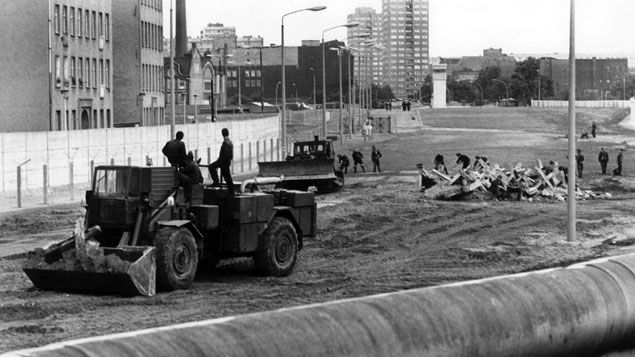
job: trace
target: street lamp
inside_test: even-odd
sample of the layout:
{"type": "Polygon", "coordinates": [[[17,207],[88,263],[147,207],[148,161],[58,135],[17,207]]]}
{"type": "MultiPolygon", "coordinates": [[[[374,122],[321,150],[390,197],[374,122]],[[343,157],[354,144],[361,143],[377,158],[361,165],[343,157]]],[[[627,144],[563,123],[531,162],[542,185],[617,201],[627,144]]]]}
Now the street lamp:
{"type": "Polygon", "coordinates": [[[339,28],[343,27],[350,28],[355,27],[360,25],[356,22],[349,23],[328,28],[322,31],[322,82],[323,99],[322,97],[323,107],[322,105],[323,116],[322,120],[323,124],[322,133],[325,139],[327,134],[326,125],[326,73],[325,68],[326,64],[325,57],[326,56],[325,49],[325,42],[324,37],[326,32],[339,28]]]}
{"type": "Polygon", "coordinates": [[[492,81],[497,82],[499,82],[503,84],[506,90],[506,99],[509,100],[509,92],[508,87],[506,83],[498,79],[492,79],[492,81]]]}
{"type": "Polygon", "coordinates": [[[211,74],[210,87],[210,105],[211,115],[210,113],[211,122],[215,122],[216,110],[215,106],[214,87],[214,82],[216,74],[214,68],[212,59],[213,59],[212,55],[208,53],[204,57],[209,58],[210,70],[211,74]]]}
{"type": "Polygon", "coordinates": [[[195,109],[194,116],[195,123],[198,123],[197,118],[197,113],[198,115],[197,108],[197,95],[195,94],[193,94],[194,102],[195,109]]]}
{"type": "Polygon", "coordinates": [[[284,19],[286,16],[305,11],[321,11],[327,8],[326,6],[316,6],[293,11],[285,14],[281,17],[281,55],[282,85],[282,119],[281,117],[282,125],[282,137],[283,151],[282,153],[283,157],[286,157],[287,147],[286,122],[286,88],[285,90],[286,82],[285,64],[284,49],[284,19]]]}
{"type": "Polygon", "coordinates": [[[340,131],[340,142],[343,143],[343,99],[342,76],[342,71],[341,50],[338,46],[333,48],[329,48],[330,50],[337,51],[338,58],[339,80],[339,107],[340,121],[339,125],[340,131]]]}

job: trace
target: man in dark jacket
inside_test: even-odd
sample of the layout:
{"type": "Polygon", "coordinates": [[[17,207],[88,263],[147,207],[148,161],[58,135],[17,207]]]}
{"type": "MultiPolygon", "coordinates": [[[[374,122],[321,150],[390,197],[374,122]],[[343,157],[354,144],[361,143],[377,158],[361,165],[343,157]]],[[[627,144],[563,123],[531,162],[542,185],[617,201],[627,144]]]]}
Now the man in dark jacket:
{"type": "Polygon", "coordinates": [[[197,162],[194,160],[194,156],[192,151],[188,152],[184,165],[177,174],[179,178],[179,185],[184,188],[185,196],[189,201],[192,196],[192,186],[194,185],[203,183],[203,178],[197,162]]]}
{"type": "Polygon", "coordinates": [[[620,176],[622,174],[622,170],[623,154],[624,149],[620,149],[620,151],[617,156],[617,163],[618,167],[613,171],[614,175],[620,176]]]}
{"type": "Polygon", "coordinates": [[[465,170],[466,169],[470,166],[470,161],[469,157],[460,153],[458,153],[456,154],[457,158],[456,164],[461,164],[463,169],[465,170]]]}
{"type": "Polygon", "coordinates": [[[578,176],[580,179],[583,178],[583,172],[584,164],[583,166],[584,158],[584,154],[583,156],[580,149],[577,149],[577,154],[575,157],[576,162],[577,164],[578,176]]]}
{"type": "Polygon", "coordinates": [[[609,160],[609,156],[607,152],[606,152],[604,148],[601,148],[600,152],[598,155],[598,161],[600,162],[602,174],[606,174],[607,167],[609,160]]]}
{"type": "Polygon", "coordinates": [[[233,145],[229,137],[229,132],[227,128],[223,128],[222,133],[224,140],[221,146],[218,159],[209,165],[208,167],[214,186],[220,186],[220,184],[217,169],[220,168],[221,174],[227,185],[230,194],[233,195],[234,191],[233,182],[230,169],[231,162],[233,158],[233,145]]]}
{"type": "Polygon", "coordinates": [[[349,158],[345,155],[337,155],[340,166],[339,165],[339,170],[345,172],[343,173],[348,173],[348,168],[350,164],[349,158]]]}
{"type": "Polygon", "coordinates": [[[356,149],[354,149],[352,153],[353,163],[353,169],[355,174],[357,171],[357,165],[359,164],[364,172],[365,172],[365,168],[363,162],[363,154],[359,151],[356,149]]]}
{"type": "Polygon", "coordinates": [[[375,146],[372,146],[371,158],[373,165],[373,172],[377,172],[375,171],[381,172],[380,163],[380,161],[379,161],[382,156],[381,152],[377,150],[375,146]]]}
{"type": "Polygon", "coordinates": [[[176,167],[181,167],[185,164],[186,156],[186,152],[185,145],[182,141],[184,136],[183,132],[180,131],[176,133],[176,138],[173,140],[167,142],[163,147],[162,152],[167,158],[171,166],[176,167]]]}

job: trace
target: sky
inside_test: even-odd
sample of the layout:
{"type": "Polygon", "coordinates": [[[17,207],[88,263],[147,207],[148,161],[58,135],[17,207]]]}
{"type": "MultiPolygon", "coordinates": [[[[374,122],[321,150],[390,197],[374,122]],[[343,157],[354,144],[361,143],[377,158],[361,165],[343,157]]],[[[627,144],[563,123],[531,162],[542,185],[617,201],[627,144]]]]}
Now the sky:
{"type": "MultiPolygon", "coordinates": [[[[430,0],[430,57],[480,55],[485,48],[502,48],[506,54],[541,54],[556,53],[565,54],[569,52],[569,0],[430,0]]],[[[356,7],[372,7],[381,12],[382,0],[237,0],[227,1],[203,0],[187,0],[187,12],[188,36],[196,37],[209,22],[219,22],[229,26],[235,26],[238,35],[261,35],[265,44],[280,43],[281,14],[304,8],[325,4],[328,9],[318,12],[302,12],[285,17],[285,45],[299,45],[303,39],[320,39],[324,29],[346,23],[348,14],[353,13],[356,7]]],[[[635,0],[576,0],[576,53],[581,54],[596,54],[600,55],[635,54],[635,0]]],[[[166,37],[169,36],[169,14],[170,0],[164,0],[164,26],[166,37]]],[[[346,40],[346,29],[327,32],[326,39],[346,40]]]]}

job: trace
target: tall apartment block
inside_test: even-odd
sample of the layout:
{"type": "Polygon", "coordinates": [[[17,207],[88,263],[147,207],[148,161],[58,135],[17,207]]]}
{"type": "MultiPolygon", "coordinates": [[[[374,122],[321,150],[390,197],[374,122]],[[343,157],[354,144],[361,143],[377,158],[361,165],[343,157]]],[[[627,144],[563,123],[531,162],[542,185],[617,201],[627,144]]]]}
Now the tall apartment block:
{"type": "Polygon", "coordinates": [[[383,0],[382,16],[383,26],[383,44],[385,48],[383,55],[383,70],[384,82],[392,87],[393,92],[398,98],[414,97],[429,71],[429,0],[383,0]]]}
{"type": "Polygon", "coordinates": [[[0,17],[3,29],[0,33],[0,64],[4,70],[0,72],[0,131],[34,131],[67,130],[112,127],[112,70],[113,66],[112,47],[112,21],[110,0],[59,0],[31,2],[27,5],[22,0],[4,0],[0,17]]]}
{"type": "Polygon", "coordinates": [[[113,69],[114,94],[114,125],[121,126],[142,125],[142,126],[163,124],[165,99],[164,100],[163,39],[163,0],[112,0],[113,25],[113,45],[112,56],[115,65],[113,69]]]}
{"type": "Polygon", "coordinates": [[[354,73],[354,78],[362,79],[366,84],[372,77],[372,83],[379,84],[383,82],[382,52],[373,47],[372,44],[379,45],[383,43],[382,36],[382,15],[377,13],[375,9],[368,7],[362,7],[356,8],[353,14],[348,15],[347,19],[349,23],[354,22],[358,22],[360,26],[348,28],[347,32],[348,44],[355,49],[352,52],[358,62],[356,63],[354,73]],[[364,36],[369,35],[369,37],[364,36]]]}

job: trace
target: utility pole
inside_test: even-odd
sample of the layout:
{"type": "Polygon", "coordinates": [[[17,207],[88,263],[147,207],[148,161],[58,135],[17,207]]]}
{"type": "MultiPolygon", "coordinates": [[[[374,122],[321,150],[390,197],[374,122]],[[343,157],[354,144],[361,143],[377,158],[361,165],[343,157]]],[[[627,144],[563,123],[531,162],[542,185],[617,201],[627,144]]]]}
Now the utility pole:
{"type": "Polygon", "coordinates": [[[576,153],[576,111],[575,105],[576,93],[576,76],[575,33],[575,0],[570,0],[570,43],[569,66],[569,120],[568,143],[568,163],[569,167],[568,180],[568,220],[567,241],[574,241],[576,237],[576,163],[575,155],[576,153]]]}
{"type": "Polygon", "coordinates": [[[175,136],[175,90],[174,56],[174,48],[173,25],[173,2],[174,1],[170,0],[170,82],[171,92],[171,112],[170,135],[170,139],[173,139],[175,136]]]}

